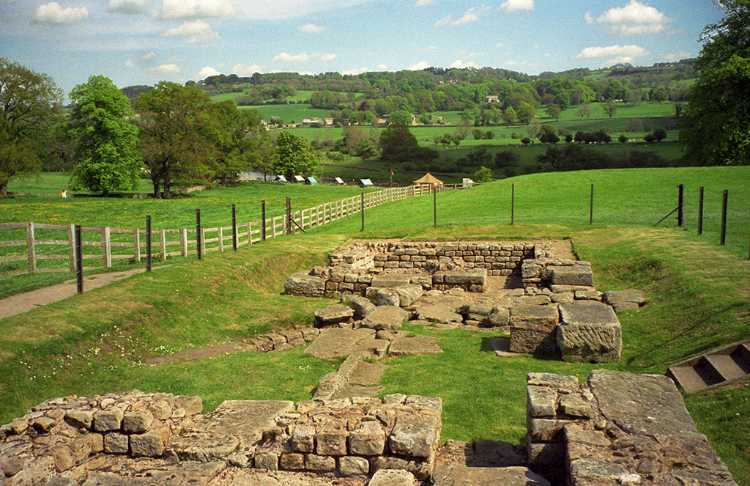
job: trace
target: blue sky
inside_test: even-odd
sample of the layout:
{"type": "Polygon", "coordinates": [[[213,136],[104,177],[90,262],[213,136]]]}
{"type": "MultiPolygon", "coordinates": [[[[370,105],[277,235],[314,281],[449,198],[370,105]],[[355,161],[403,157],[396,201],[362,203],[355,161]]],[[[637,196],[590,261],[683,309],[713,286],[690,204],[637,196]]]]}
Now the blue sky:
{"type": "Polygon", "coordinates": [[[599,67],[621,62],[648,64],[694,56],[701,50],[698,38],[703,27],[722,16],[711,0],[343,0],[57,0],[0,0],[0,55],[51,75],[66,92],[92,74],[106,74],[119,85],[153,84],[162,79],[176,81],[197,80],[209,74],[290,71],[310,73],[333,71],[351,73],[379,70],[419,69],[427,66],[500,67],[534,74],[578,67],[599,67]]]}

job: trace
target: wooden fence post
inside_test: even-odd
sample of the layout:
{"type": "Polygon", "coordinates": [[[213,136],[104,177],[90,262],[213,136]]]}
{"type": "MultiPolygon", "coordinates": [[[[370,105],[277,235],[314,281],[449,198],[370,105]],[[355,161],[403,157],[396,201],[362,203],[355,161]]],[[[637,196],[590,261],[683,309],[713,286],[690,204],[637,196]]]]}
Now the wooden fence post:
{"type": "Polygon", "coordinates": [[[197,258],[202,261],[203,255],[203,236],[201,222],[201,216],[200,209],[195,209],[196,219],[196,232],[197,254],[197,258]]]}
{"type": "Polygon", "coordinates": [[[236,252],[238,247],[238,232],[236,214],[236,208],[235,204],[232,204],[232,239],[233,251],[236,252]]]}
{"type": "Polygon", "coordinates": [[[136,263],[140,263],[142,258],[141,256],[140,241],[140,229],[136,228],[134,231],[134,259],[136,263]]]}
{"type": "Polygon", "coordinates": [[[37,270],[37,262],[35,246],[35,226],[33,222],[29,222],[27,225],[27,238],[28,260],[28,267],[30,273],[35,273],[37,270]]]}
{"type": "Polygon", "coordinates": [[[266,204],[265,200],[261,200],[261,241],[265,241],[267,236],[266,231],[266,204]]]}
{"type": "Polygon", "coordinates": [[[699,203],[698,226],[698,235],[702,235],[704,227],[704,195],[705,189],[703,185],[699,189],[699,203]]]}
{"type": "Polygon", "coordinates": [[[293,215],[292,217],[291,198],[286,196],[285,203],[285,232],[287,235],[292,234],[292,223],[293,215]]]}
{"type": "Polygon", "coordinates": [[[103,255],[105,266],[108,269],[112,267],[111,237],[111,227],[104,227],[102,231],[102,241],[103,255]]]}
{"type": "Polygon", "coordinates": [[[684,224],[684,185],[679,183],[678,188],[678,209],[677,213],[678,227],[682,227],[684,224]]]}
{"type": "Polygon", "coordinates": [[[437,188],[434,188],[433,195],[433,219],[434,227],[437,228],[437,188]]]}
{"type": "Polygon", "coordinates": [[[360,202],[361,224],[361,231],[364,231],[365,227],[365,196],[364,192],[362,192],[360,198],[360,202]]]}
{"type": "Polygon", "coordinates": [[[247,225],[248,229],[248,245],[253,245],[252,230],[252,223],[250,222],[249,221],[247,225]]]}
{"type": "Polygon", "coordinates": [[[68,239],[70,247],[70,266],[71,272],[76,272],[75,234],[75,225],[71,223],[68,227],[68,239]]]}
{"type": "Polygon", "coordinates": [[[82,232],[81,225],[75,225],[75,249],[76,271],[77,292],[81,295],[84,291],[83,270],[82,240],[82,232]]]}
{"type": "Polygon", "coordinates": [[[721,226],[720,243],[723,247],[726,243],[727,223],[728,201],[728,190],[724,190],[722,197],[722,203],[721,226]]]}
{"type": "Polygon", "coordinates": [[[219,225],[218,230],[218,237],[219,251],[220,253],[224,253],[224,238],[223,227],[219,225]]]}
{"type": "Polygon", "coordinates": [[[152,223],[151,216],[147,214],[146,219],[146,259],[147,271],[151,273],[153,260],[152,245],[152,223]]]}
{"type": "Polygon", "coordinates": [[[511,214],[511,225],[514,225],[515,219],[515,185],[516,184],[512,183],[511,214]]]}
{"type": "Polygon", "coordinates": [[[589,225],[593,224],[593,218],[594,198],[594,184],[591,184],[590,193],[590,198],[589,225]]]}
{"type": "Polygon", "coordinates": [[[160,235],[161,258],[162,262],[167,260],[167,247],[166,230],[162,229],[160,235]]]}
{"type": "Polygon", "coordinates": [[[181,232],[181,254],[184,258],[188,256],[188,229],[186,228],[182,228],[180,234],[181,232]]]}

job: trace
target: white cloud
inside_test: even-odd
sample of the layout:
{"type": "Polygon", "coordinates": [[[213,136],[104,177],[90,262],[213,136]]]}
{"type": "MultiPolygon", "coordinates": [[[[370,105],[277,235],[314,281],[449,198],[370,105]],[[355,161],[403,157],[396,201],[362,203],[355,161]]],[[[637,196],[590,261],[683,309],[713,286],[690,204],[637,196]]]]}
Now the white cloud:
{"type": "Polygon", "coordinates": [[[71,24],[85,20],[88,16],[88,10],[85,6],[79,7],[62,7],[58,2],[51,2],[37,6],[33,18],[34,23],[59,25],[66,24],[71,24]]]}
{"type": "Polygon", "coordinates": [[[164,18],[176,18],[181,19],[215,17],[224,17],[232,15],[234,11],[231,0],[163,0],[160,16],[164,18]]]}
{"type": "Polygon", "coordinates": [[[478,21],[481,14],[486,9],[474,7],[465,11],[465,13],[460,17],[454,17],[450,15],[442,18],[435,22],[434,27],[454,27],[466,25],[478,21]]]}
{"type": "Polygon", "coordinates": [[[150,62],[156,59],[157,56],[155,52],[151,51],[145,53],[141,58],[142,61],[146,62],[150,62]]]}
{"type": "Polygon", "coordinates": [[[667,16],[656,8],[636,0],[631,0],[625,7],[615,7],[608,10],[599,16],[595,17],[588,13],[584,17],[587,23],[595,23],[603,25],[613,32],[624,35],[636,35],[665,32],[670,21],[667,16]]]}
{"type": "Polygon", "coordinates": [[[301,63],[315,61],[329,62],[336,59],[336,54],[332,53],[308,53],[304,52],[295,54],[286,52],[282,52],[273,57],[274,61],[278,61],[288,63],[301,63]]]}
{"type": "Polygon", "coordinates": [[[459,68],[457,69],[466,68],[478,68],[480,67],[475,61],[458,59],[453,62],[450,66],[452,68],[459,68]]]}
{"type": "Polygon", "coordinates": [[[501,4],[500,8],[506,12],[527,11],[532,11],[534,8],[534,0],[506,0],[501,4]]]}
{"type": "Polygon", "coordinates": [[[595,22],[595,18],[593,16],[590,12],[586,12],[584,15],[584,19],[587,24],[592,24],[595,22]]]}
{"type": "Polygon", "coordinates": [[[249,77],[256,73],[262,73],[263,69],[262,66],[255,64],[235,64],[232,68],[232,73],[236,74],[243,77],[249,77]]]}
{"type": "Polygon", "coordinates": [[[504,43],[502,42],[497,42],[495,45],[496,48],[502,48],[504,47],[504,43]]]}
{"type": "Polygon", "coordinates": [[[678,51],[676,52],[670,52],[663,55],[662,58],[664,61],[671,62],[677,62],[681,60],[690,58],[695,56],[689,52],[685,51],[678,51]]]}
{"type": "Polygon", "coordinates": [[[210,66],[204,66],[198,73],[198,78],[201,80],[211,76],[215,76],[220,74],[220,72],[214,68],[210,66]]]}
{"type": "Polygon", "coordinates": [[[202,20],[195,20],[193,21],[185,21],[178,27],[168,29],[162,32],[162,36],[169,37],[185,37],[189,43],[204,43],[216,40],[219,36],[208,23],[202,20]]]}
{"type": "Polygon", "coordinates": [[[317,24],[312,23],[308,23],[303,25],[298,28],[299,31],[305,33],[310,33],[315,34],[323,32],[326,29],[322,26],[317,24]]]}
{"type": "Polygon", "coordinates": [[[426,61],[420,61],[414,64],[413,64],[406,69],[413,71],[418,71],[426,69],[432,66],[431,65],[431,64],[426,61]]]}
{"type": "Polygon", "coordinates": [[[181,71],[180,67],[177,64],[171,63],[167,64],[161,64],[147,70],[153,75],[159,76],[160,75],[172,75],[179,74],[181,71]]]}
{"type": "Polygon", "coordinates": [[[607,57],[624,57],[633,58],[642,56],[648,53],[644,48],[637,45],[613,45],[611,46],[606,46],[588,47],[582,50],[577,56],[577,58],[589,59],[607,57]]]}
{"type": "Polygon", "coordinates": [[[390,67],[386,64],[379,64],[375,67],[380,71],[387,71],[389,68],[390,67]]]}
{"type": "Polygon", "coordinates": [[[150,7],[151,3],[151,0],[109,0],[107,10],[111,12],[115,12],[127,14],[137,14],[146,13],[150,7]]]}
{"type": "Polygon", "coordinates": [[[344,75],[349,75],[354,76],[365,73],[369,71],[369,67],[362,67],[358,68],[355,68],[343,70],[341,74],[344,75]]]}
{"type": "Polygon", "coordinates": [[[432,5],[433,1],[434,0],[416,0],[416,6],[420,7],[432,5]]]}

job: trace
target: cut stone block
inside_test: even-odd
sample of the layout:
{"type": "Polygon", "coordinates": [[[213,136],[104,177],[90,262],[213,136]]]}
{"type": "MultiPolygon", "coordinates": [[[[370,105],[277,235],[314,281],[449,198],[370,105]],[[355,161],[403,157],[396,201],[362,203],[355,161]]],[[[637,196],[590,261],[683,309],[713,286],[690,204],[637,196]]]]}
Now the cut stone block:
{"type": "Polygon", "coordinates": [[[422,286],[418,285],[405,285],[403,286],[396,287],[393,289],[398,295],[401,308],[411,306],[415,302],[422,296],[424,292],[422,286]]]}
{"type": "Polygon", "coordinates": [[[593,277],[590,263],[586,262],[577,262],[573,265],[552,265],[547,267],[546,271],[549,281],[554,285],[593,286],[593,277]]]}
{"type": "Polygon", "coordinates": [[[550,486],[549,482],[543,477],[523,466],[499,467],[471,467],[461,464],[442,464],[437,466],[433,478],[433,486],[487,486],[491,485],[504,486],[550,486]]]}
{"type": "Polygon", "coordinates": [[[647,303],[647,299],[645,293],[642,291],[634,289],[628,289],[620,291],[609,291],[604,294],[604,300],[609,304],[613,306],[616,311],[638,310],[639,308],[647,303]]]}
{"type": "Polygon", "coordinates": [[[391,343],[387,353],[392,356],[406,356],[428,354],[435,354],[443,352],[434,336],[402,336],[394,339],[391,343]]]}
{"type": "Polygon", "coordinates": [[[409,275],[386,274],[373,277],[371,285],[373,287],[385,288],[389,288],[398,287],[410,284],[411,278],[409,275]]]}
{"type": "Polygon", "coordinates": [[[354,310],[349,306],[341,304],[335,304],[315,312],[315,319],[316,327],[325,327],[334,326],[338,324],[350,322],[354,316],[354,310]]]}
{"type": "Polygon", "coordinates": [[[366,294],[367,298],[376,306],[391,306],[400,307],[400,297],[395,288],[387,288],[371,287],[367,289],[366,294]]]}
{"type": "Polygon", "coordinates": [[[359,320],[364,319],[368,314],[375,310],[375,305],[368,299],[359,295],[353,294],[342,296],[342,303],[351,307],[354,311],[354,319],[359,320]]]}
{"type": "Polygon", "coordinates": [[[419,303],[414,307],[418,320],[446,324],[459,323],[463,322],[463,317],[455,311],[453,307],[445,304],[435,303],[436,304],[428,303],[425,304],[419,303]]]}
{"type": "Polygon", "coordinates": [[[388,442],[391,452],[401,456],[426,459],[431,457],[438,444],[440,432],[440,428],[438,420],[434,416],[426,415],[402,415],[397,418],[396,423],[389,437],[388,442]]]}
{"type": "Polygon", "coordinates": [[[510,351],[516,353],[528,353],[540,355],[553,355],[556,351],[555,329],[559,319],[557,304],[553,305],[515,305],[510,310],[510,320],[511,328],[510,351]]]}
{"type": "Polygon", "coordinates": [[[314,276],[310,275],[306,272],[302,272],[291,275],[284,284],[286,294],[292,295],[316,297],[316,296],[320,297],[325,294],[325,280],[318,276],[314,276]]]}
{"type": "Polygon", "coordinates": [[[622,350],[621,326],[612,308],[608,305],[592,301],[579,301],[572,304],[561,304],[560,311],[562,321],[557,330],[557,344],[565,361],[580,361],[601,362],[616,361],[620,359],[622,350]]]}
{"type": "Polygon", "coordinates": [[[378,330],[391,330],[400,329],[405,321],[409,319],[409,313],[399,307],[391,306],[381,306],[371,313],[360,323],[361,327],[378,330]]]}
{"type": "Polygon", "coordinates": [[[415,477],[412,473],[405,470],[395,469],[381,469],[376,472],[368,483],[368,486],[416,486],[417,482],[415,477]]]}

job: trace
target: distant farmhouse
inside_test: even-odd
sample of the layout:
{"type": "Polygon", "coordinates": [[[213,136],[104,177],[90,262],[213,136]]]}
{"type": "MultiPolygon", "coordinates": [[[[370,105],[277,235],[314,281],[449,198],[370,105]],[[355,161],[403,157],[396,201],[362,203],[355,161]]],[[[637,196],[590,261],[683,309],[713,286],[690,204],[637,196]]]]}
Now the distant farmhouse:
{"type": "Polygon", "coordinates": [[[490,96],[486,96],[486,102],[489,104],[499,104],[500,102],[499,96],[497,95],[488,95],[490,96]]]}

